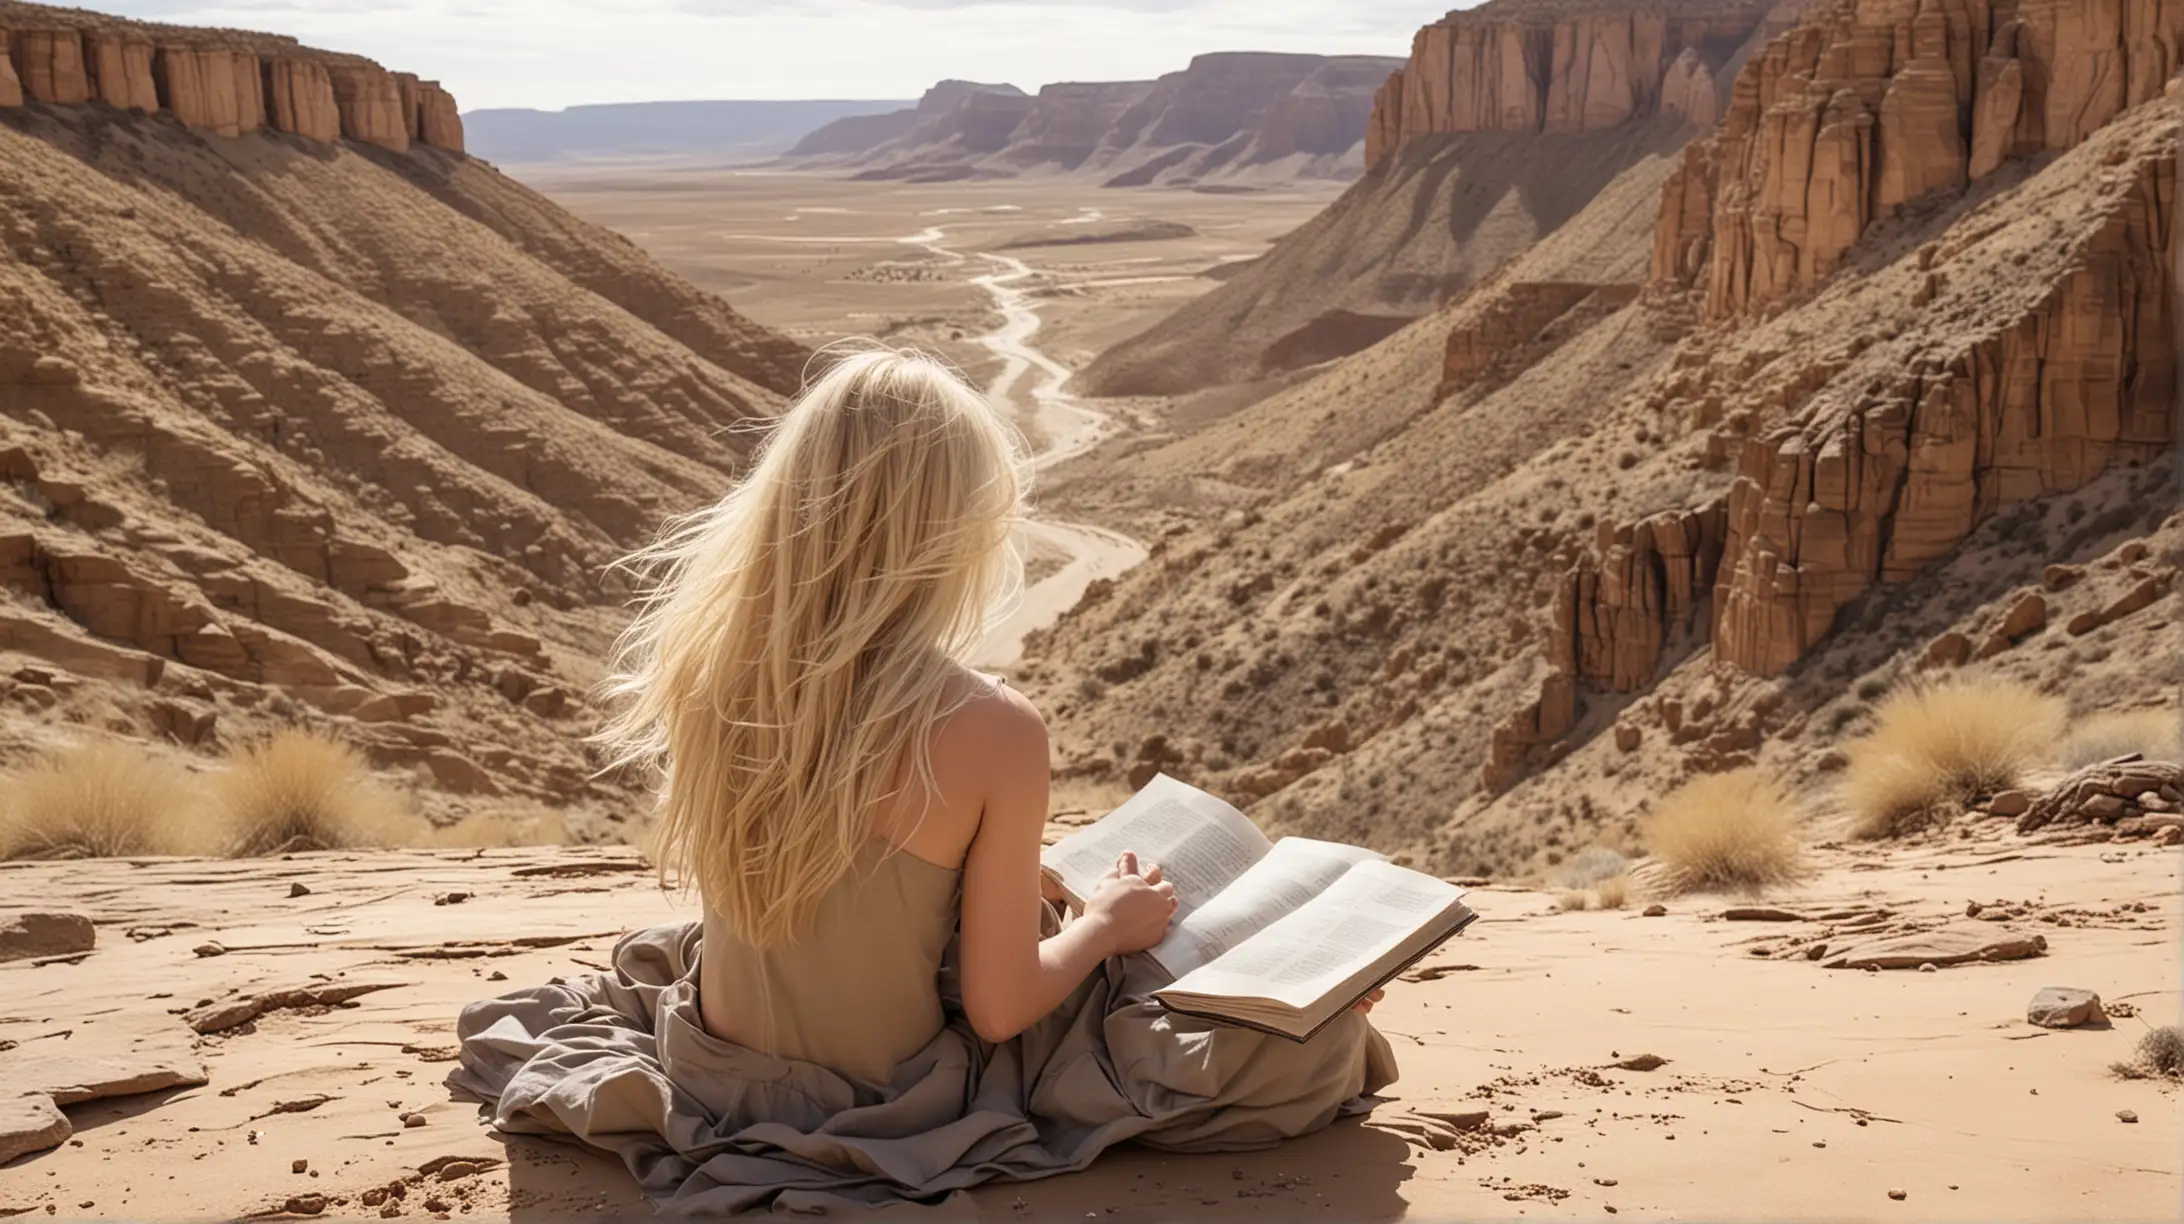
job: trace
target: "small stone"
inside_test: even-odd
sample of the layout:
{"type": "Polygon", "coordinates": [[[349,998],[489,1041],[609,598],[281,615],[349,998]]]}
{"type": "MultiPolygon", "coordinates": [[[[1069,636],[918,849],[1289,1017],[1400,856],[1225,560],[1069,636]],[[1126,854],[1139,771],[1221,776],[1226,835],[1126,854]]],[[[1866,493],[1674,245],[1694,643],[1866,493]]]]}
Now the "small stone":
{"type": "Polygon", "coordinates": [[[2184,826],[2172,825],[2166,825],[2156,832],[2152,840],[2153,844],[2159,847],[2169,847],[2184,843],[2184,826]]]}
{"type": "Polygon", "coordinates": [[[1892,1188],[1887,1191],[1887,1195],[1890,1199],[1900,1201],[1907,1199],[1907,1191],[1899,1188],[1892,1188]]]}
{"type": "Polygon", "coordinates": [[[450,891],[435,898],[434,905],[441,906],[461,904],[469,899],[473,894],[462,891],[450,891]]]}
{"type": "Polygon", "coordinates": [[[1618,1184],[1618,1180],[1614,1178],[1593,1178],[1595,1184],[1604,1187],[1613,1187],[1618,1184]]]}
{"type": "Polygon", "coordinates": [[[1657,917],[1664,916],[1667,912],[1665,905],[1657,903],[1647,905],[1641,915],[1645,917],[1657,917]]]}
{"type": "Polygon", "coordinates": [[[2061,1029],[2101,1023],[2107,1019],[2099,997],[2095,992],[2078,988],[2046,987],[2037,992],[2028,1006],[2026,1019],[2030,1023],[2052,1029],[2061,1029]]]}
{"type": "Polygon", "coordinates": [[[292,1174],[302,1174],[307,1172],[309,1163],[307,1159],[298,1158],[292,1161],[291,1166],[292,1174]]]}
{"type": "Polygon", "coordinates": [[[2079,806],[2078,813],[2082,818],[2107,822],[2111,822],[2124,815],[2127,805],[2125,801],[2112,795],[2098,794],[2087,799],[2079,806]]]}
{"type": "Polygon", "coordinates": [[[1938,972],[1938,966],[1932,962],[1924,962],[1919,965],[1917,971],[1923,973],[1934,973],[1938,972]]]}
{"type": "Polygon", "coordinates": [[[436,1197],[428,1197],[423,1204],[425,1211],[437,1213],[446,1212],[451,1209],[449,1204],[446,1200],[436,1197]]]}
{"type": "Polygon", "coordinates": [[[2129,1109],[2117,1110],[2116,1117],[2120,1122],[2128,1124],[2136,1124],[2139,1120],[2135,1111],[2129,1109]]]}
{"type": "Polygon", "coordinates": [[[314,1193],[290,1197],[287,1201],[284,1209],[291,1214],[315,1216],[324,1213],[328,1202],[324,1195],[314,1193]]]}
{"type": "Polygon", "coordinates": [[[296,898],[311,895],[312,890],[300,882],[292,882],[288,894],[290,898],[296,898]]]}
{"type": "Polygon", "coordinates": [[[381,1205],[379,1214],[383,1218],[398,1218],[401,1214],[401,1209],[398,1203],[389,1201],[381,1205]]]}
{"type": "Polygon", "coordinates": [[[1986,810],[1997,816],[2013,817],[2020,816],[2029,811],[2033,803],[2033,795],[2023,790],[2013,789],[2003,791],[1994,795],[1989,802],[1986,810]]]}
{"type": "Polygon", "coordinates": [[[1622,1059],[1614,1064],[1619,1069],[1641,1072],[1650,1072],[1666,1064],[1668,1060],[1652,1053],[1644,1053],[1622,1059]]]}
{"type": "Polygon", "coordinates": [[[72,1132],[72,1124],[50,1097],[43,1094],[30,1094],[10,1098],[0,1097],[0,1165],[25,1154],[55,1147],[68,1140],[72,1132]]]}
{"type": "Polygon", "coordinates": [[[2058,564],[2052,564],[2046,567],[2043,576],[2044,583],[2050,591],[2061,591],[2075,584],[2083,575],[2083,568],[2058,564]]]}
{"type": "Polygon", "coordinates": [[[92,951],[95,943],[95,928],[90,919],[82,914],[60,912],[24,912],[0,918],[0,962],[43,957],[72,955],[92,951]]]}
{"type": "Polygon", "coordinates": [[[405,1128],[415,1128],[424,1126],[428,1123],[424,1114],[412,1112],[401,1115],[401,1120],[405,1128]]]}
{"type": "Polygon", "coordinates": [[[504,971],[495,970],[487,976],[487,981],[504,981],[508,980],[507,976],[504,971]]]}
{"type": "Polygon", "coordinates": [[[208,941],[194,947],[192,951],[198,958],[208,958],[217,957],[225,954],[227,950],[224,946],[215,941],[208,941]]]}
{"type": "Polygon", "coordinates": [[[454,1160],[446,1163],[439,1168],[437,1175],[440,1182],[451,1182],[472,1176],[481,1171],[481,1166],[475,1162],[463,1160],[454,1160]]]}

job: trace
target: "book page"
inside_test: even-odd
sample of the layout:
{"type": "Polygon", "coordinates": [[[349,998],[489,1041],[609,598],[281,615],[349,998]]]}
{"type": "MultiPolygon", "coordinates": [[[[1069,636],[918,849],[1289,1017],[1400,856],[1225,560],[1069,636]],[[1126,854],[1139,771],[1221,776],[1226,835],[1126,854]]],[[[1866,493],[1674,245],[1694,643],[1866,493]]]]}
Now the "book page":
{"type": "Polygon", "coordinates": [[[1249,937],[1223,955],[1183,977],[1168,989],[1199,994],[1265,997],[1303,1010],[1348,978],[1361,974],[1461,898],[1461,890],[1431,876],[1371,859],[1353,865],[1323,891],[1296,910],[1249,937]]]}
{"type": "Polygon", "coordinates": [[[1378,860],[1381,856],[1365,848],[1299,837],[1288,837],[1276,843],[1273,849],[1216,896],[1174,924],[1167,938],[1151,952],[1170,973],[1180,977],[1210,962],[1264,928],[1303,906],[1359,862],[1378,860]]]}
{"type": "Polygon", "coordinates": [[[1144,866],[1160,865],[1164,879],[1174,885],[1179,903],[1177,923],[1214,897],[1272,850],[1272,844],[1248,818],[1220,799],[1162,774],[1106,817],[1046,848],[1041,860],[1076,898],[1088,898],[1123,851],[1134,851],[1144,866]]]}

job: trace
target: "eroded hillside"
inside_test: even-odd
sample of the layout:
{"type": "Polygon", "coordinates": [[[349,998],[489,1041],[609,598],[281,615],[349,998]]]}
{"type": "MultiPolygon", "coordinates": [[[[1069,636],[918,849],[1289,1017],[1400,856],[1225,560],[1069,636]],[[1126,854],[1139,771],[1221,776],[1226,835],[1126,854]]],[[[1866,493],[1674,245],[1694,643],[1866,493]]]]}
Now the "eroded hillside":
{"type": "Polygon", "coordinates": [[[724,489],[746,444],[734,426],[776,412],[808,355],[663,270],[624,239],[575,218],[433,136],[428,109],[378,109],[341,80],[386,81],[397,104],[416,89],[374,65],[258,36],[135,25],[68,11],[0,5],[24,104],[0,106],[0,702],[0,752],[11,757],[90,728],[205,751],[293,721],[333,727],[383,767],[413,771],[438,814],[493,796],[526,797],[618,818],[633,809],[628,795],[596,781],[577,741],[623,592],[602,572],[666,516],[724,489]],[[183,52],[223,57],[218,97],[246,100],[242,125],[189,116],[183,52]],[[126,107],[113,100],[111,64],[149,91],[126,107]]]}
{"type": "Polygon", "coordinates": [[[1080,375],[1081,388],[1102,395],[1180,394],[1217,384],[1245,384],[1360,351],[1450,301],[1576,215],[1623,171],[1674,153],[1720,115],[1736,68],[1803,7],[1804,0],[1675,0],[1667,5],[1499,0],[1453,13],[1418,32],[1409,59],[1377,91],[1365,151],[1369,172],[1333,206],[1217,289],[1142,335],[1110,350],[1080,375]]]}
{"type": "MultiPolygon", "coordinates": [[[[1923,672],[1972,663],[2027,678],[2088,711],[2173,703],[2169,613],[2180,539],[2169,449],[2178,435],[2174,293],[2179,10],[2150,3],[2121,6],[2106,24],[2071,4],[1864,4],[1840,0],[1747,58],[1720,124],[1660,186],[1650,227],[1615,223],[1629,208],[1611,188],[1562,228],[1595,239],[1541,243],[1446,308],[1275,396],[1130,459],[1163,536],[1153,558],[1048,636],[1036,678],[1076,774],[1123,778],[1165,768],[1249,801],[1271,826],[1362,840],[1461,872],[1539,867],[1592,840],[1621,840],[1653,797],[1684,777],[1760,760],[1824,793],[1834,745],[1863,726],[1873,698],[1923,672]],[[1641,277],[1611,276],[1643,251],[1655,253],[1641,277]]],[[[1104,472],[1060,490],[1096,504],[1104,472]]]]}

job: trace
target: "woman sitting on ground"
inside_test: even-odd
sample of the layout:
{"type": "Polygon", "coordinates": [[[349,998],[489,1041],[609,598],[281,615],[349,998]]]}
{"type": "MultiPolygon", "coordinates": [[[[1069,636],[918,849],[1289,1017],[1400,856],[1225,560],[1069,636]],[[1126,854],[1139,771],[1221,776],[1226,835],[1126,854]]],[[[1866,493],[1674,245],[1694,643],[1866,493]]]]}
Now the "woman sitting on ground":
{"type": "Polygon", "coordinates": [[[1046,727],[1029,700],[963,663],[1013,576],[1009,532],[1021,517],[1024,470],[1015,437],[984,398],[925,357],[872,351],[841,360],[780,419],[745,479],[718,504],[680,523],[638,561],[650,594],[618,649],[617,710],[603,737],[620,765],[653,770],[661,793],[656,846],[664,871],[698,886],[704,921],[632,934],[615,951],[615,972],[523,990],[464,1009],[459,1084],[492,1102],[491,1121],[503,1131],[570,1136],[622,1154],[648,1194],[681,1208],[729,1210],[936,1198],[987,1180],[1032,1178],[1079,1168],[1124,1139],[1185,1151],[1253,1148],[1318,1129],[1394,1077],[1391,1051],[1360,1013],[1346,1016],[1304,1044],[1169,1014],[1147,996],[1166,982],[1144,950],[1161,941],[1177,904],[1158,867],[1125,854],[1079,915],[1066,919],[1042,893],[1039,857],[1050,783],[1046,727]]]}

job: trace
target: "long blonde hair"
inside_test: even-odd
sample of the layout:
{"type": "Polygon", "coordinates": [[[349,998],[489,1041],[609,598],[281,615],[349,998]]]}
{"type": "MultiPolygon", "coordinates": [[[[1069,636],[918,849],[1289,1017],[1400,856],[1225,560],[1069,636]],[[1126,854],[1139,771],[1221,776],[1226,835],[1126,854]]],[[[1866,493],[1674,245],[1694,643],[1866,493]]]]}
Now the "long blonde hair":
{"type": "Polygon", "coordinates": [[[663,876],[691,883],[742,938],[761,948],[791,943],[807,929],[826,893],[848,874],[883,805],[908,786],[932,789],[929,731],[947,712],[943,697],[994,608],[1022,577],[1007,536],[1021,514],[1027,476],[1020,440],[986,400],[931,357],[885,350],[856,353],[839,361],[778,419],[745,478],[716,505],[669,524],[658,543],[628,559],[645,593],[635,620],[617,644],[608,695],[615,711],[599,735],[614,765],[654,770],[661,794],[654,846],[663,876]]]}

